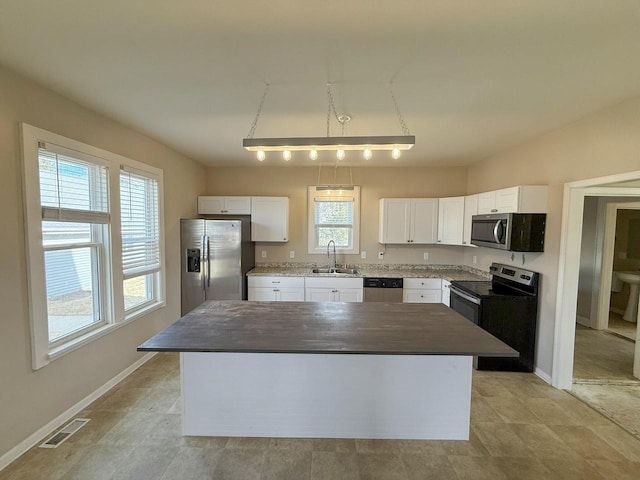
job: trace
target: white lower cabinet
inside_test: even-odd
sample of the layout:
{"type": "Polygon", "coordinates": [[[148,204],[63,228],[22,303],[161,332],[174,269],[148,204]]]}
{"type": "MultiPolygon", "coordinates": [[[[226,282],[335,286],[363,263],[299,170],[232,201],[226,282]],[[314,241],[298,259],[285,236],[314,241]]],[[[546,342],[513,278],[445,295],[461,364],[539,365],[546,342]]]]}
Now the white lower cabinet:
{"type": "Polygon", "coordinates": [[[438,278],[403,278],[403,303],[441,303],[442,299],[442,280],[438,278]]]}
{"type": "Polygon", "coordinates": [[[305,284],[304,277],[278,277],[256,276],[248,276],[248,301],[305,301],[305,284]]]}
{"type": "Polygon", "coordinates": [[[338,278],[316,277],[305,277],[305,301],[316,302],[363,302],[363,282],[362,278],[338,278]]]}
{"type": "Polygon", "coordinates": [[[442,279],[442,303],[446,305],[446,306],[450,306],[450,288],[451,282],[447,280],[442,279]]]}

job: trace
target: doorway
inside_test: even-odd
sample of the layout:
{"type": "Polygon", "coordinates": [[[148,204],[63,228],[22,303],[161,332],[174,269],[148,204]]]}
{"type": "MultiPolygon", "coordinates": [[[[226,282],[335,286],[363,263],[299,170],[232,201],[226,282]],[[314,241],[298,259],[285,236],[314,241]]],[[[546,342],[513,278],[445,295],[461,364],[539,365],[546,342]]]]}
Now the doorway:
{"type": "Polygon", "coordinates": [[[611,294],[615,257],[621,253],[614,249],[616,237],[616,216],[619,205],[630,206],[635,201],[640,207],[640,172],[566,184],[559,268],[559,292],[556,308],[553,381],[554,386],[566,389],[635,435],[640,435],[640,421],[635,420],[640,409],[640,382],[636,377],[640,377],[640,341],[633,342],[607,332],[611,294]],[[593,248],[589,252],[589,244],[582,243],[589,223],[596,226],[596,233],[592,232],[593,248]],[[584,275],[585,265],[592,263],[591,277],[584,275]],[[592,212],[595,204],[598,218],[590,217],[589,206],[592,212]],[[593,257],[585,262],[585,255],[593,257]],[[574,367],[577,373],[574,385],[574,367]]]}

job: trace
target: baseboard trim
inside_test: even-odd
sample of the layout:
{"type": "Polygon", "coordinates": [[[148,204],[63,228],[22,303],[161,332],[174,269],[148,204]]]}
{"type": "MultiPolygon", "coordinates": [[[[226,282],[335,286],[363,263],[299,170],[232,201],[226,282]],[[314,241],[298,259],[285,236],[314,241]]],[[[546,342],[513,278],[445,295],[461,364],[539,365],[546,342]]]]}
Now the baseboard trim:
{"type": "Polygon", "coordinates": [[[591,328],[591,320],[588,318],[583,316],[577,315],[576,318],[577,323],[583,326],[591,328]]]}
{"type": "Polygon", "coordinates": [[[534,371],[534,374],[550,385],[552,384],[552,379],[550,375],[536,367],[534,371]]]}
{"type": "Polygon", "coordinates": [[[124,379],[153,357],[158,352],[150,352],[118,374],[93,392],[32,434],[6,453],[0,457],[0,471],[1,471],[31,448],[42,441],[46,436],[76,415],[81,411],[124,379]]]}
{"type": "Polygon", "coordinates": [[[617,314],[622,315],[624,315],[625,311],[626,310],[614,307],[610,307],[610,311],[617,314]]]}

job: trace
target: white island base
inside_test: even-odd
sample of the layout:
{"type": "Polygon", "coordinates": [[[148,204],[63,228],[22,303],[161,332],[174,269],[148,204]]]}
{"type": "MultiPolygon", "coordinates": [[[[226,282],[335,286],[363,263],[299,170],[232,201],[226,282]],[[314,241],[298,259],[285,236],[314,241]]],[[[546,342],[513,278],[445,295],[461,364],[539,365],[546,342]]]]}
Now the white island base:
{"type": "Polygon", "coordinates": [[[472,356],[438,355],[320,354],[182,352],[181,357],[183,416],[183,434],[195,436],[232,436],[255,437],[404,439],[442,439],[469,440],[472,369],[472,356]]]}

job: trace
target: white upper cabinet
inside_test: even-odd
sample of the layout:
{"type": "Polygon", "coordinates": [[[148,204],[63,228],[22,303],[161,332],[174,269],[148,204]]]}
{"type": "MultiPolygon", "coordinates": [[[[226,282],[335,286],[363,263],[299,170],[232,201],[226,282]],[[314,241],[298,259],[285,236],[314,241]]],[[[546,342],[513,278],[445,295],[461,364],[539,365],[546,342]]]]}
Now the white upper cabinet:
{"type": "Polygon", "coordinates": [[[463,245],[475,247],[475,246],[471,244],[471,236],[472,216],[478,214],[478,205],[479,195],[471,195],[464,197],[464,211],[463,234],[463,239],[462,243],[463,245]]]}
{"type": "Polygon", "coordinates": [[[463,239],[464,212],[465,204],[465,197],[457,197],[439,198],[438,226],[438,243],[454,245],[463,245],[463,239]]]}
{"type": "Polygon", "coordinates": [[[546,213],[547,209],[547,186],[517,186],[483,193],[478,195],[478,214],[505,213],[546,213]]]}
{"type": "Polygon", "coordinates": [[[251,197],[233,196],[198,196],[198,214],[219,214],[242,215],[247,215],[251,214],[251,197]]]}
{"type": "Polygon", "coordinates": [[[388,244],[396,244],[413,243],[420,244],[437,243],[438,199],[430,198],[391,198],[389,199],[380,199],[379,208],[379,243],[388,244]]]}
{"type": "Polygon", "coordinates": [[[252,241],[259,242],[288,242],[289,212],[289,197],[251,197],[251,233],[252,241]]]}

